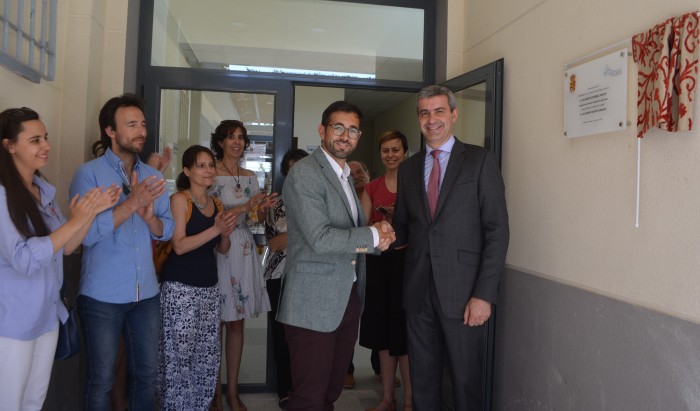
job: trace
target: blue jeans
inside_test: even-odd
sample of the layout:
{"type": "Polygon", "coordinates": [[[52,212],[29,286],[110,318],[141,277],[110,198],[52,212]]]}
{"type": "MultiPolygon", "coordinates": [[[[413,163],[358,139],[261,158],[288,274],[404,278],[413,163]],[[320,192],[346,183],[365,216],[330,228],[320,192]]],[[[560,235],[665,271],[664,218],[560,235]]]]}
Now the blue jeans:
{"type": "Polygon", "coordinates": [[[116,304],[102,302],[80,294],[77,300],[79,314],[84,336],[84,344],[82,353],[86,356],[87,374],[85,390],[85,410],[110,410],[110,396],[114,379],[115,365],[119,343],[119,336],[123,333],[125,345],[129,380],[128,387],[129,411],[154,410],[156,402],[160,305],[159,295],[134,303],[116,304]]]}

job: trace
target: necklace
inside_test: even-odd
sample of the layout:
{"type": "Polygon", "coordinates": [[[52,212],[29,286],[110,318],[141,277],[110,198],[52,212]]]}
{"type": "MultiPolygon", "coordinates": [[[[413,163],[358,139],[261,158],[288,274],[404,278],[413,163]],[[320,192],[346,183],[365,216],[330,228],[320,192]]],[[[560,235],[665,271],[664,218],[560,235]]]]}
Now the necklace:
{"type": "Polygon", "coordinates": [[[236,189],[240,189],[241,185],[240,184],[240,176],[239,172],[240,168],[237,162],[237,165],[236,163],[237,172],[237,176],[234,176],[233,174],[226,165],[224,161],[222,160],[221,162],[223,166],[229,174],[233,177],[236,182],[236,189]]]}
{"type": "Polygon", "coordinates": [[[207,196],[205,201],[204,204],[203,204],[198,201],[197,200],[194,195],[190,190],[187,191],[190,193],[190,197],[192,201],[198,209],[202,210],[204,209],[208,206],[209,200],[209,196],[207,196]]]}

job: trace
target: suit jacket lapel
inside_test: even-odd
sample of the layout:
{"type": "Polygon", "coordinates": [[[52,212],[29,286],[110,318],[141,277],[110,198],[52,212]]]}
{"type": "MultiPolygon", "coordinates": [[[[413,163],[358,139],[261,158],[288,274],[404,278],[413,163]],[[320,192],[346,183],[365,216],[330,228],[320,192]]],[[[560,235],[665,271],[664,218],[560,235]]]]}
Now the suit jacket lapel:
{"type": "MultiPolygon", "coordinates": [[[[337,193],[341,198],[351,221],[353,220],[352,211],[351,207],[346,194],[337,175],[320,147],[315,150],[313,154],[321,169],[323,174],[329,182],[330,186],[334,188],[337,193]]],[[[354,225],[357,225],[357,222],[353,221],[354,225]]],[[[357,199],[356,194],[353,198],[357,199]]]]}
{"type": "Polygon", "coordinates": [[[455,138],[455,142],[452,149],[443,181],[440,187],[438,202],[435,213],[436,219],[439,214],[441,209],[445,202],[447,196],[458,175],[465,157],[465,145],[455,138]]]}
{"type": "Polygon", "coordinates": [[[422,149],[416,156],[415,163],[411,166],[411,172],[414,173],[414,177],[409,179],[409,181],[417,181],[421,182],[417,186],[418,195],[420,199],[419,203],[421,206],[422,211],[427,221],[431,221],[425,183],[425,179],[424,175],[426,150],[422,149]]]}

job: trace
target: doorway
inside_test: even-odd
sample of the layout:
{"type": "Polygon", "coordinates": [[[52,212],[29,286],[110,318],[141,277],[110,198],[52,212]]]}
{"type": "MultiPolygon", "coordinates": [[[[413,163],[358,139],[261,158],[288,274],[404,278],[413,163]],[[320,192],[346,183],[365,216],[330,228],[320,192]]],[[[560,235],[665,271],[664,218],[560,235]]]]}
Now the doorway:
{"type": "MultiPolygon", "coordinates": [[[[363,133],[374,138],[364,139],[355,154],[373,166],[373,178],[383,172],[375,139],[383,130],[399,127],[408,135],[410,154],[420,151],[421,141],[412,95],[422,87],[435,81],[435,66],[436,5],[431,1],[399,0],[320,2],[307,0],[287,1],[266,0],[258,2],[206,0],[204,4],[180,0],[168,2],[140,2],[137,86],[146,101],[145,115],[149,122],[149,137],[145,151],[159,151],[169,143],[180,154],[190,144],[208,145],[208,135],[222,119],[248,115],[243,107],[249,104],[255,115],[244,121],[249,131],[260,125],[260,132],[252,133],[259,156],[245,167],[257,169],[260,184],[279,193],[283,182],[278,162],[291,147],[296,136],[300,148],[311,148],[318,143],[317,127],[323,108],[333,101],[345,98],[370,113],[390,101],[393,94],[398,95],[398,103],[384,110],[372,121],[366,121],[363,133]],[[330,32],[323,33],[322,24],[348,24],[347,32],[374,36],[358,46],[348,44],[345,37],[332,42],[330,32]],[[326,101],[321,109],[310,107],[297,101],[307,92],[333,90],[341,97],[326,101]],[[343,12],[329,10],[327,17],[314,19],[307,23],[294,20],[306,16],[318,16],[320,6],[342,7],[343,12]],[[312,74],[299,74],[280,70],[313,62],[312,74]],[[247,64],[244,68],[230,69],[231,59],[247,64]],[[367,72],[375,74],[374,79],[348,76],[367,72]],[[246,18],[247,13],[268,13],[260,18],[246,18]],[[259,71],[259,65],[276,68],[270,73],[259,71]],[[376,21],[378,32],[368,30],[366,25],[376,21]],[[314,7],[314,13],[299,13],[304,7],[314,7]],[[388,23],[406,25],[400,29],[389,27],[388,23]],[[266,22],[269,26],[251,25],[253,21],[266,22]],[[273,118],[265,117],[264,109],[269,108],[273,118]],[[313,129],[303,129],[303,123],[313,124],[313,129]],[[398,33],[399,43],[388,41],[398,33]],[[386,42],[376,33],[387,33],[386,42]],[[366,45],[376,45],[377,49],[368,51],[366,45]],[[299,33],[299,29],[310,30],[313,34],[299,33]],[[389,12],[392,18],[376,18],[389,12]],[[292,7],[286,14],[279,8],[292,7]],[[335,74],[323,74],[329,67],[335,74]],[[409,33],[415,41],[405,41],[409,33]],[[296,41],[298,35],[308,36],[296,41]],[[208,12],[211,18],[201,18],[208,12]]],[[[248,361],[245,350],[241,373],[241,392],[273,391],[274,371],[271,350],[267,346],[266,327],[261,327],[246,334],[246,346],[257,332],[262,342],[250,355],[261,360],[248,361]],[[246,378],[246,367],[254,368],[246,378]]],[[[484,145],[493,148],[489,135],[490,108],[484,110],[484,145]]],[[[181,167],[178,155],[165,176],[172,180],[181,167]]],[[[473,92],[489,101],[490,92],[476,87],[473,92]]]]}

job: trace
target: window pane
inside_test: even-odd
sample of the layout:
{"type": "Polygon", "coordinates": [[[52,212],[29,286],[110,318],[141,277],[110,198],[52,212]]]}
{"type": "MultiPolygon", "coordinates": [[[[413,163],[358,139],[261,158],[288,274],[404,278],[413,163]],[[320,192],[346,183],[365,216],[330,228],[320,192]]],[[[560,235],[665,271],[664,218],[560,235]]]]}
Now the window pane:
{"type": "Polygon", "coordinates": [[[48,80],[53,80],[55,76],[55,52],[56,0],[0,0],[0,64],[38,84],[42,77],[48,80]]]}
{"type": "Polygon", "coordinates": [[[478,145],[483,147],[485,143],[484,140],[486,132],[486,83],[482,82],[471,87],[454,92],[459,115],[454,128],[454,133],[457,138],[466,143],[478,145]]]}
{"type": "Polygon", "coordinates": [[[222,69],[253,70],[287,71],[292,73],[414,81],[423,81],[423,39],[424,13],[421,9],[330,1],[306,0],[171,0],[167,2],[161,0],[156,2],[154,9],[151,65],[158,66],[222,69]],[[292,70],[308,70],[312,73],[299,73],[292,70]]]}
{"type": "Polygon", "coordinates": [[[173,160],[168,169],[164,171],[170,193],[174,192],[175,179],[181,170],[181,155],[189,146],[198,144],[209,148],[211,134],[222,120],[235,119],[244,122],[251,143],[242,160],[241,166],[255,172],[258,177],[259,186],[268,192],[271,188],[271,171],[273,148],[274,118],[274,95],[270,94],[216,92],[211,91],[162,89],[161,94],[161,105],[159,146],[161,152],[165,146],[173,147],[173,160]]]}

